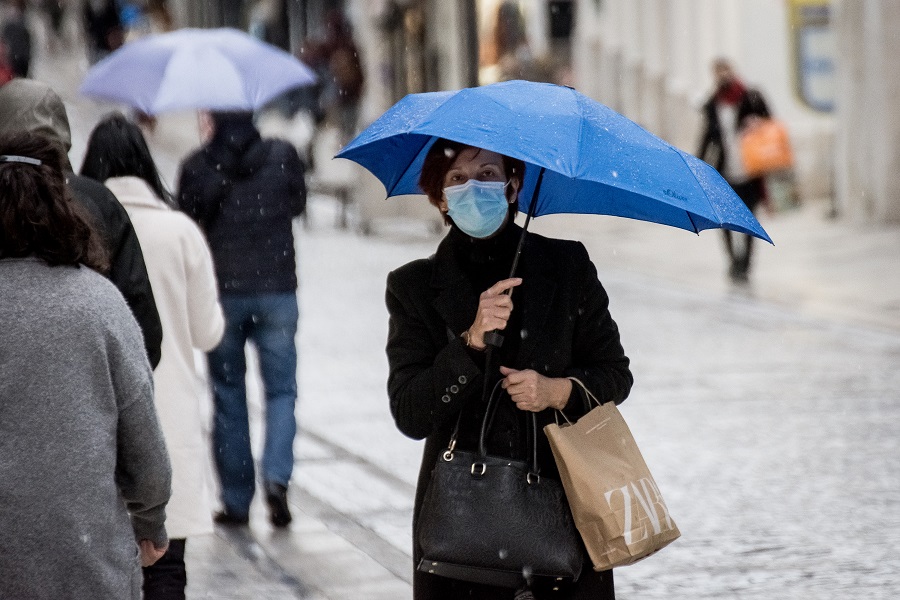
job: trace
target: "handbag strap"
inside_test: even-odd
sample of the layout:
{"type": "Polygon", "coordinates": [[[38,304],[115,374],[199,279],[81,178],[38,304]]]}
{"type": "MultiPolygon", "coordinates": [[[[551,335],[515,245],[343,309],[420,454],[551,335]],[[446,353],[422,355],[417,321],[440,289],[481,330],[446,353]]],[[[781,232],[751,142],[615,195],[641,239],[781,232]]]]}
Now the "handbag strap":
{"type": "MultiPolygon", "coordinates": [[[[493,418],[499,404],[499,397],[503,391],[501,387],[503,379],[498,379],[488,393],[489,385],[489,380],[487,376],[493,359],[493,347],[488,344],[485,354],[484,384],[482,392],[482,398],[487,404],[480,431],[478,451],[480,457],[487,457],[486,441],[487,435],[493,424],[493,418]]],[[[539,478],[540,472],[537,453],[537,424],[536,413],[532,412],[528,420],[530,455],[530,467],[528,477],[529,484],[533,482],[532,477],[539,478]]],[[[458,415],[447,449],[443,455],[444,460],[448,461],[452,460],[458,438],[463,410],[461,409],[458,415]]],[[[447,331],[449,342],[456,337],[448,326],[447,331]]]]}
{"type": "MultiPolygon", "coordinates": [[[[482,422],[479,438],[478,454],[481,458],[487,456],[486,440],[493,418],[493,413],[496,409],[503,390],[501,386],[503,380],[498,380],[492,389],[482,422]]],[[[528,420],[530,460],[528,478],[530,484],[536,481],[532,478],[539,478],[540,470],[538,462],[537,445],[537,424],[536,413],[532,412],[528,420]]],[[[460,425],[463,411],[461,410],[457,418],[447,449],[443,455],[444,460],[448,461],[452,460],[458,438],[460,425]]]]}

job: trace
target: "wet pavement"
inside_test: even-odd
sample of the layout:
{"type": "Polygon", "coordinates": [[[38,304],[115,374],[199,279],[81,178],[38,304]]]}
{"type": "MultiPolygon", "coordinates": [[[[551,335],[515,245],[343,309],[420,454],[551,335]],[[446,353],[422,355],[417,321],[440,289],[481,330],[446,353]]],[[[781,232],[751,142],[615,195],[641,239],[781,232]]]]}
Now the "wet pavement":
{"type": "MultiPolygon", "coordinates": [[[[694,234],[607,217],[543,217],[532,224],[537,232],[584,241],[598,267],[635,372],[635,388],[622,408],[683,537],[647,561],[616,571],[618,597],[626,599],[778,599],[893,598],[900,592],[900,465],[897,460],[900,419],[900,227],[865,227],[827,219],[825,202],[760,218],[778,246],[759,245],[751,285],[733,286],[728,281],[718,232],[694,234]]],[[[404,438],[392,425],[386,394],[384,279],[391,268],[433,252],[439,238],[414,222],[388,223],[368,237],[334,227],[335,200],[317,195],[311,199],[309,223],[297,226],[301,308],[297,466],[289,496],[296,518],[289,531],[274,531],[267,523],[264,507],[255,503],[250,528],[218,528],[215,534],[188,541],[189,598],[410,599],[410,515],[421,444],[404,438]]],[[[73,122],[75,156],[103,109],[74,95],[81,67],[72,59],[44,59],[37,73],[67,97],[73,122]]],[[[152,146],[168,179],[192,139],[191,116],[164,117],[152,146]]],[[[255,388],[252,402],[258,416],[259,392],[255,388]]]]}

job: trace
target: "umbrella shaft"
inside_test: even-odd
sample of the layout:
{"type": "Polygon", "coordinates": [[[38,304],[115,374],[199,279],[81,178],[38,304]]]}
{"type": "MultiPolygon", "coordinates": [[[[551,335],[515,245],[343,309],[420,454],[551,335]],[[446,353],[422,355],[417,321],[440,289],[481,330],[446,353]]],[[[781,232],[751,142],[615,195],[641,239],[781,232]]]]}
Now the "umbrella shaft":
{"type": "MultiPolygon", "coordinates": [[[[523,230],[519,240],[510,273],[509,278],[515,277],[520,257],[523,249],[528,227],[536,209],[536,205],[545,171],[545,167],[541,167],[526,217],[526,219],[523,225],[523,230]]],[[[513,288],[510,288],[505,291],[510,297],[512,296],[513,288]]]]}

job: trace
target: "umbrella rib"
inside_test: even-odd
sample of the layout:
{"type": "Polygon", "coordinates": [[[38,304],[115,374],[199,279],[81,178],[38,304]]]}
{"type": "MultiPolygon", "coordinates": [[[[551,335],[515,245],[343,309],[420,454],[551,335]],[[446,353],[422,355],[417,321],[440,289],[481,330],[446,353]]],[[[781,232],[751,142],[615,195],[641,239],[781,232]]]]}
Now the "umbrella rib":
{"type": "MultiPolygon", "coordinates": [[[[699,186],[705,197],[709,205],[714,212],[719,223],[724,223],[723,219],[719,211],[714,202],[712,202],[708,194],[702,185],[699,186]]],[[[679,157],[692,174],[693,170],[687,162],[682,154],[676,150],[679,157]]],[[[694,226],[695,232],[699,234],[699,230],[696,226],[690,212],[691,211],[685,210],[691,222],[692,226],[694,226]]]]}

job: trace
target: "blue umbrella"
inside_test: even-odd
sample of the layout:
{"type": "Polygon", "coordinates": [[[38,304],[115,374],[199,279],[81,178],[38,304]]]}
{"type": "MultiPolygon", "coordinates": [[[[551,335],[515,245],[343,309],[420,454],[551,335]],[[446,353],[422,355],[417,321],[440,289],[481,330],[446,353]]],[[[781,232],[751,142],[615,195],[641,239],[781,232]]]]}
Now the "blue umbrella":
{"type": "Polygon", "coordinates": [[[186,29],[146,37],[127,44],[93,66],[88,72],[80,88],[82,94],[96,98],[124,103],[148,114],[191,108],[215,110],[256,110],[286,90],[314,83],[316,79],[314,72],[291,54],[235,29],[222,28],[218,29],[186,29]]]}
{"type": "Polygon", "coordinates": [[[512,81],[454,91],[412,94],[402,99],[338,153],[338,157],[350,159],[369,169],[385,186],[388,196],[423,193],[417,184],[425,156],[436,139],[444,138],[518,158],[527,163],[525,180],[520,199],[519,208],[530,217],[558,213],[605,214],[665,224],[695,232],[712,228],[723,228],[752,235],[771,243],[771,239],[734,191],[711,166],[663,141],[616,112],[570,88],[544,83],[512,81]]]}

